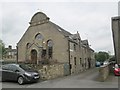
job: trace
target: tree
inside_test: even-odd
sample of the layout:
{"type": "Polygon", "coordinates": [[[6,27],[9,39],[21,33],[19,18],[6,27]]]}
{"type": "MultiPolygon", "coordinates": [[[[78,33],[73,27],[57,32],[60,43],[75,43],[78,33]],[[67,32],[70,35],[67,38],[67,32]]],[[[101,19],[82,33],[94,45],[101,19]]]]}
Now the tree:
{"type": "Polygon", "coordinates": [[[116,61],[115,58],[115,56],[113,56],[108,60],[111,61],[116,61]]]}
{"type": "Polygon", "coordinates": [[[101,52],[95,53],[95,59],[100,62],[104,62],[104,61],[109,59],[109,54],[107,52],[103,52],[99,51],[101,52]]]}
{"type": "Polygon", "coordinates": [[[5,45],[1,39],[0,41],[0,59],[2,59],[3,55],[3,54],[5,51],[5,45]]]}

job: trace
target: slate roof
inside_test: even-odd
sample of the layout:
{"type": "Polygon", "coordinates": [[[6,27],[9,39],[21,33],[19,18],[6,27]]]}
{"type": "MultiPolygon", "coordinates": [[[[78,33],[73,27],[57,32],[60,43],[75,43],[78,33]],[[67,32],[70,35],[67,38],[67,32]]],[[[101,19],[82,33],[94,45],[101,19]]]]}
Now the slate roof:
{"type": "Polygon", "coordinates": [[[120,16],[115,16],[117,17],[112,17],[112,20],[120,20],[120,16]]]}
{"type": "Polygon", "coordinates": [[[53,25],[54,25],[55,28],[61,33],[70,41],[77,44],[75,40],[73,39],[79,38],[77,34],[72,34],[69,32],[65,30],[59,26],[54,23],[50,21],[49,22],[53,25]]]}
{"type": "Polygon", "coordinates": [[[71,33],[65,30],[59,26],[54,23],[50,21],[51,24],[54,25],[55,28],[63,34],[63,35],[67,37],[73,34],[71,34],[71,33]]]}
{"type": "Polygon", "coordinates": [[[85,45],[89,45],[88,40],[82,40],[82,44],[85,45]]]}

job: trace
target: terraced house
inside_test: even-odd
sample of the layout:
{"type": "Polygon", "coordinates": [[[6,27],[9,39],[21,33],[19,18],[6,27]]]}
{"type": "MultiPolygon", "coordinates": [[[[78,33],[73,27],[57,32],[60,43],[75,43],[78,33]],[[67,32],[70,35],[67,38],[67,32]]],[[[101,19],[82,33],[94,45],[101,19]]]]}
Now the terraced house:
{"type": "Polygon", "coordinates": [[[5,48],[5,52],[3,54],[3,60],[4,60],[11,61],[9,60],[15,61],[17,56],[17,50],[12,48],[11,44],[10,46],[9,44],[8,48],[5,48]]]}
{"type": "Polygon", "coordinates": [[[51,62],[68,63],[70,67],[70,73],[77,73],[89,68],[94,67],[95,62],[94,55],[94,50],[89,47],[89,45],[88,40],[81,40],[81,38],[78,32],[76,34],[72,34],[54,23],[50,21],[50,18],[42,12],[37,12],[32,18],[29,24],[31,24],[30,25],[20,40],[17,45],[18,49],[18,62],[27,62],[37,64],[44,64],[44,61],[49,60],[47,61],[51,62]]]}

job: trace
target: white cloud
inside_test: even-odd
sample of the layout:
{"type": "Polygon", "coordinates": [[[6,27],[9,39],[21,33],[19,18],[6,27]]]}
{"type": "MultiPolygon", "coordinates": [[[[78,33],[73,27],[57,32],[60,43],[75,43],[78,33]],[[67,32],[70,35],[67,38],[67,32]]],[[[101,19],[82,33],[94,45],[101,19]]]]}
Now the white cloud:
{"type": "Polygon", "coordinates": [[[27,3],[23,2],[21,3],[3,3],[2,6],[2,19],[3,35],[3,39],[6,44],[7,45],[12,44],[14,48],[16,44],[19,41],[23,34],[25,32],[29,25],[29,22],[33,15],[34,14],[36,13],[38,9],[42,10],[43,12],[47,14],[47,15],[53,23],[54,22],[66,30],[72,33],[76,33],[78,30],[80,34],[82,39],[84,39],[88,38],[90,43],[92,46],[92,48],[96,50],[96,51],[101,50],[111,51],[113,54],[113,47],[111,29],[111,17],[116,16],[117,14],[117,3],[109,3],[111,2],[106,3],[102,2],[101,3],[87,2],[81,3],[83,2],[72,3],[68,2],[70,3],[61,2],[63,3],[56,3],[58,2],[50,3],[46,2],[38,3],[32,2],[34,3],[27,3]]]}

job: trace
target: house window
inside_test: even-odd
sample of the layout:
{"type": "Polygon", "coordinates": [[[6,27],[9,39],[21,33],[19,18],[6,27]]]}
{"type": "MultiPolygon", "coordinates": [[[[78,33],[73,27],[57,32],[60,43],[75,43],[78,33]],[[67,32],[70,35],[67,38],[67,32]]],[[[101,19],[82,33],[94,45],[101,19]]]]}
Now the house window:
{"type": "Polygon", "coordinates": [[[28,49],[32,46],[30,45],[32,44],[28,43],[27,42],[26,49],[28,49]]]}
{"type": "Polygon", "coordinates": [[[70,42],[70,51],[73,52],[74,50],[74,43],[70,42]]]}
{"type": "Polygon", "coordinates": [[[52,58],[52,52],[53,54],[52,50],[52,47],[49,47],[48,52],[49,59],[52,58]]]}
{"type": "Polygon", "coordinates": [[[46,54],[46,49],[43,49],[42,52],[42,58],[45,58],[46,54]]]}
{"type": "Polygon", "coordinates": [[[80,65],[82,63],[82,59],[80,57],[80,65]]]}
{"type": "Polygon", "coordinates": [[[85,47],[85,53],[87,53],[87,49],[85,47]]]}
{"type": "Polygon", "coordinates": [[[37,40],[43,40],[43,35],[39,33],[35,36],[36,41],[37,40]]]}
{"type": "Polygon", "coordinates": [[[74,44],[74,51],[76,51],[76,44],[74,44]]]}
{"type": "Polygon", "coordinates": [[[52,40],[48,40],[47,45],[48,43],[48,47],[53,47],[53,41],[52,40]]]}
{"type": "Polygon", "coordinates": [[[8,55],[11,55],[11,52],[8,52],[8,55]]]}
{"type": "Polygon", "coordinates": [[[84,63],[86,68],[86,57],[85,59],[85,62],[84,63]]]}
{"type": "Polygon", "coordinates": [[[53,50],[53,41],[52,40],[48,40],[47,42],[48,52],[48,57],[49,59],[52,58],[53,50]]]}
{"type": "Polygon", "coordinates": [[[74,57],[74,65],[76,65],[76,57],[74,57]]]}

